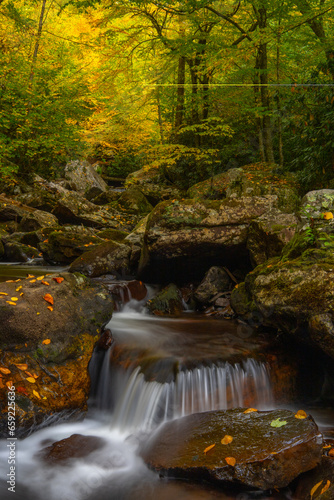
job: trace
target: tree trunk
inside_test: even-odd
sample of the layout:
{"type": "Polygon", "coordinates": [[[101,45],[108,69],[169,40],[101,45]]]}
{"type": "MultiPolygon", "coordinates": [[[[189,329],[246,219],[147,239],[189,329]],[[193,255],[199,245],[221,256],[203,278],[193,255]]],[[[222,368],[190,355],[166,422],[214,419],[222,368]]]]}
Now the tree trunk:
{"type": "Polygon", "coordinates": [[[159,85],[158,84],[156,94],[157,102],[158,118],[160,134],[160,143],[163,144],[164,144],[164,134],[163,125],[161,108],[160,91],[159,85]]]}
{"type": "MultiPolygon", "coordinates": [[[[278,123],[278,131],[279,153],[279,163],[282,167],[284,163],[283,142],[282,117],[281,105],[280,84],[280,34],[278,34],[277,44],[276,59],[276,79],[278,87],[277,88],[277,101],[278,123]]],[[[280,18],[279,20],[279,28],[280,26],[280,18]]]]}
{"type": "Polygon", "coordinates": [[[175,122],[174,124],[175,132],[176,134],[183,123],[184,119],[184,114],[185,92],[185,67],[186,61],[184,57],[180,55],[178,62],[177,88],[177,99],[175,115],[175,122]]]}
{"type": "Polygon", "coordinates": [[[34,77],[35,70],[37,59],[39,49],[40,41],[42,33],[44,16],[45,12],[46,4],[47,0],[42,0],[42,4],[40,16],[39,21],[38,28],[36,36],[36,40],[33,54],[32,58],[30,71],[29,82],[30,87],[32,86],[34,77]]]}

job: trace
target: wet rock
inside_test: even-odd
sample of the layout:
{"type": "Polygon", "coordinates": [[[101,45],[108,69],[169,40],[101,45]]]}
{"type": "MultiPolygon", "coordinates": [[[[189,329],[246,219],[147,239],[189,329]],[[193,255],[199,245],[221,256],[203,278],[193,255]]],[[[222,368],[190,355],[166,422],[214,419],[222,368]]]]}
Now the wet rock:
{"type": "Polygon", "coordinates": [[[39,256],[40,252],[37,248],[17,242],[12,242],[8,241],[4,243],[4,258],[9,262],[27,262],[31,259],[35,258],[39,256]]]}
{"type": "Polygon", "coordinates": [[[107,329],[105,330],[104,330],[96,345],[99,350],[106,351],[109,349],[114,342],[114,340],[112,336],[112,332],[108,329],[107,329]]]}
{"type": "Polygon", "coordinates": [[[323,456],[320,464],[316,468],[309,472],[302,475],[299,479],[297,488],[294,497],[297,500],[314,500],[318,499],[325,500],[334,500],[334,458],[323,456]]]}
{"type": "Polygon", "coordinates": [[[66,465],[70,460],[80,458],[85,458],[91,454],[91,453],[100,449],[106,444],[106,441],[96,436],[85,436],[78,434],[74,434],[69,437],[56,442],[40,451],[37,457],[50,464],[55,464],[66,465]]]}
{"type": "Polygon", "coordinates": [[[117,243],[118,242],[109,241],[97,246],[95,249],[85,253],[73,261],[69,269],[70,272],[79,272],[90,277],[97,277],[106,274],[115,274],[120,279],[130,275],[129,259],[131,250],[129,246],[117,243]]]}
{"type": "Polygon", "coordinates": [[[117,202],[119,206],[128,212],[138,214],[146,214],[150,212],[153,208],[139,188],[135,186],[131,186],[131,187],[122,193],[117,202]]]}
{"type": "Polygon", "coordinates": [[[93,188],[97,188],[101,191],[98,192],[107,191],[108,187],[104,180],[102,178],[95,170],[91,164],[86,161],[74,160],[66,164],[65,171],[65,178],[70,181],[77,191],[84,193],[85,191],[93,188]]]}
{"type": "Polygon", "coordinates": [[[120,306],[123,304],[127,303],[132,299],[139,301],[143,300],[147,294],[147,289],[144,283],[140,281],[134,280],[132,281],[122,282],[113,284],[108,286],[108,290],[112,295],[116,303],[120,306]]]}
{"type": "Polygon", "coordinates": [[[244,413],[244,408],[231,410],[208,412],[195,414],[164,424],[148,441],[143,448],[141,455],[147,464],[163,476],[203,481],[226,482],[262,489],[281,488],[286,486],[303,472],[313,469],[320,463],[322,451],[322,437],[312,418],[297,419],[292,411],[284,410],[244,413]],[[234,439],[228,444],[222,444],[221,440],[227,435],[234,439]],[[273,422],[284,424],[280,427],[272,427],[273,422]]]}
{"type": "Polygon", "coordinates": [[[74,226],[70,227],[64,227],[56,231],[50,233],[47,239],[39,245],[43,253],[45,260],[51,263],[68,264],[74,261],[78,257],[88,250],[95,248],[105,241],[102,238],[98,237],[91,228],[78,228],[74,226]]]}
{"type": "Polygon", "coordinates": [[[179,315],[183,309],[182,296],[180,291],[176,285],[170,284],[162,290],[150,300],[148,301],[147,306],[148,310],[152,313],[156,315],[179,315]]]}
{"type": "Polygon", "coordinates": [[[211,267],[200,284],[197,288],[194,294],[195,299],[200,303],[205,304],[209,303],[211,300],[217,293],[229,290],[231,284],[231,280],[229,276],[225,270],[220,267],[215,266],[211,267]]]}

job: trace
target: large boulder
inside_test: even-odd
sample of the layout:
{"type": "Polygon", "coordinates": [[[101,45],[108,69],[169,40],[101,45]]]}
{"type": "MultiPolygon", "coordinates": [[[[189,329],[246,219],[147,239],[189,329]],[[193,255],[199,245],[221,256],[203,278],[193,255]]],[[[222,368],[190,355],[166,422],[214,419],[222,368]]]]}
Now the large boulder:
{"type": "Polygon", "coordinates": [[[100,193],[108,190],[108,187],[106,183],[102,178],[95,170],[91,164],[86,161],[74,160],[66,164],[65,171],[65,178],[69,180],[72,184],[73,188],[83,194],[85,192],[89,192],[89,189],[96,188],[95,195],[96,196],[100,193]]]}
{"type": "Polygon", "coordinates": [[[317,466],[321,461],[323,439],[316,425],[311,417],[298,419],[293,411],[279,410],[262,412],[252,411],[248,413],[242,408],[223,411],[213,411],[195,414],[164,424],[144,445],[141,454],[147,464],[163,476],[203,481],[226,482],[265,490],[285,487],[300,474],[317,466]]]}
{"type": "Polygon", "coordinates": [[[7,425],[7,402],[8,386],[14,385],[16,389],[16,436],[23,435],[52,414],[59,412],[67,412],[72,413],[76,410],[86,410],[90,384],[88,365],[101,326],[111,317],[114,301],[102,285],[94,285],[82,276],[65,273],[59,275],[48,275],[41,277],[30,276],[26,279],[1,284],[0,307],[1,336],[0,343],[1,360],[0,399],[3,410],[0,428],[4,433],[7,425]]]}
{"type": "Polygon", "coordinates": [[[278,203],[277,196],[269,195],[261,197],[245,197],[237,199],[227,199],[220,201],[206,201],[185,200],[180,202],[175,200],[163,202],[156,206],[150,215],[147,223],[139,269],[139,274],[145,280],[165,280],[168,276],[174,280],[188,275],[188,280],[197,279],[212,265],[222,264],[233,268],[242,266],[248,262],[248,252],[246,247],[249,227],[251,222],[267,212],[278,203]]]}
{"type": "Polygon", "coordinates": [[[202,281],[195,291],[194,297],[199,303],[206,304],[210,302],[219,292],[224,292],[229,290],[231,285],[231,279],[225,270],[221,267],[217,266],[212,266],[209,270],[205,275],[202,281]]]}
{"type": "Polygon", "coordinates": [[[121,194],[121,195],[118,199],[118,206],[128,212],[142,215],[143,214],[148,214],[154,207],[149,203],[147,199],[139,188],[135,186],[132,186],[121,194]]]}
{"type": "Polygon", "coordinates": [[[32,259],[36,258],[40,255],[40,251],[36,248],[32,246],[23,244],[23,243],[12,241],[6,241],[3,246],[4,250],[3,257],[5,261],[12,262],[27,262],[32,259]]]}
{"type": "Polygon", "coordinates": [[[73,261],[69,269],[70,272],[79,272],[90,277],[97,277],[106,274],[112,274],[124,279],[129,276],[130,272],[129,257],[130,257],[131,249],[128,245],[120,244],[113,241],[105,242],[92,250],[86,252],[73,261]]]}
{"type": "Polygon", "coordinates": [[[282,176],[277,173],[271,164],[262,162],[243,166],[245,167],[231,169],[199,183],[191,187],[187,193],[187,197],[198,199],[222,199],[226,197],[238,197],[261,196],[272,195],[277,196],[277,207],[285,212],[292,212],[297,209],[299,202],[299,198],[296,184],[293,178],[289,178],[286,174],[282,176]]]}
{"type": "Polygon", "coordinates": [[[14,221],[21,224],[23,231],[30,231],[44,227],[50,227],[58,225],[58,219],[53,215],[45,212],[22,204],[23,203],[11,199],[1,195],[0,198],[0,221],[14,221]]]}
{"type": "Polygon", "coordinates": [[[125,187],[128,188],[132,186],[137,186],[151,204],[154,206],[158,203],[164,200],[177,198],[181,198],[183,193],[177,188],[165,180],[157,168],[153,167],[149,168],[146,167],[138,171],[132,173],[126,178],[125,187]]]}
{"type": "Polygon", "coordinates": [[[151,299],[147,303],[147,308],[151,313],[159,316],[168,315],[178,315],[182,312],[183,308],[182,296],[180,290],[174,284],[170,284],[158,293],[151,299]]]}

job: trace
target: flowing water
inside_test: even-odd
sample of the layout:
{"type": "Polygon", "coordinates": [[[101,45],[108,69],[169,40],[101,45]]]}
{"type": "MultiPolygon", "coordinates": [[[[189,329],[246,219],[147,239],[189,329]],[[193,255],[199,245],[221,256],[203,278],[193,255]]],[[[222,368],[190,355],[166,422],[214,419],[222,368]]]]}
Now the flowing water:
{"type": "MultiPolygon", "coordinates": [[[[267,362],[260,354],[266,347],[266,339],[253,338],[251,333],[233,322],[209,319],[188,314],[179,319],[154,318],[145,314],[142,303],[131,301],[119,312],[115,313],[107,326],[112,332],[115,342],[108,351],[95,351],[90,366],[92,389],[89,414],[84,421],[71,423],[59,420],[57,424],[38,430],[25,439],[16,442],[17,464],[17,484],[14,498],[5,481],[0,482],[0,498],[4,500],[11,498],[23,500],[163,500],[198,500],[231,499],[244,500],[255,498],[252,493],[233,494],[209,485],[159,479],[156,473],[149,471],[137,453],[141,440],[162,422],[195,412],[243,406],[254,406],[259,409],[273,408],[275,404],[272,393],[270,372],[267,362]],[[65,463],[48,463],[39,456],[40,449],[74,434],[103,438],[104,445],[87,456],[65,463]]],[[[5,441],[1,443],[0,460],[0,476],[3,481],[8,471],[8,451],[5,441]]],[[[288,492],[260,498],[292,499],[288,492]]]]}

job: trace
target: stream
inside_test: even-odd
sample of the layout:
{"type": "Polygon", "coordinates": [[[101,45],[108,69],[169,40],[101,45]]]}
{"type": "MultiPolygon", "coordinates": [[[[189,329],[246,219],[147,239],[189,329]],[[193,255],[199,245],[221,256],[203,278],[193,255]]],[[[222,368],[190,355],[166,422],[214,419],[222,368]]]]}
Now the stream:
{"type": "MultiPolygon", "coordinates": [[[[189,311],[176,319],[152,317],[145,312],[144,303],[132,300],[115,313],[106,327],[112,332],[114,343],[107,351],[95,350],[90,364],[91,392],[88,414],[84,420],[72,422],[57,416],[53,425],[38,429],[25,439],[17,441],[17,487],[15,496],[7,490],[7,485],[3,479],[8,472],[6,440],[1,442],[0,461],[0,499],[5,500],[12,498],[19,500],[186,500],[211,500],[292,499],[291,492],[274,492],[270,495],[259,492],[236,493],[207,484],[199,484],[163,479],[148,469],[138,454],[140,443],[164,421],[192,413],[215,409],[251,406],[260,409],[271,409],[279,407],[272,385],[271,369],[264,352],[270,352],[270,342],[265,335],[256,336],[237,322],[213,319],[189,311]],[[65,463],[49,463],[41,459],[40,450],[74,434],[102,438],[105,444],[86,456],[71,459],[65,463]]],[[[310,410],[324,434],[333,430],[334,411],[320,407],[310,410]]],[[[285,406],[297,410],[299,405],[292,402],[285,406]]]]}

